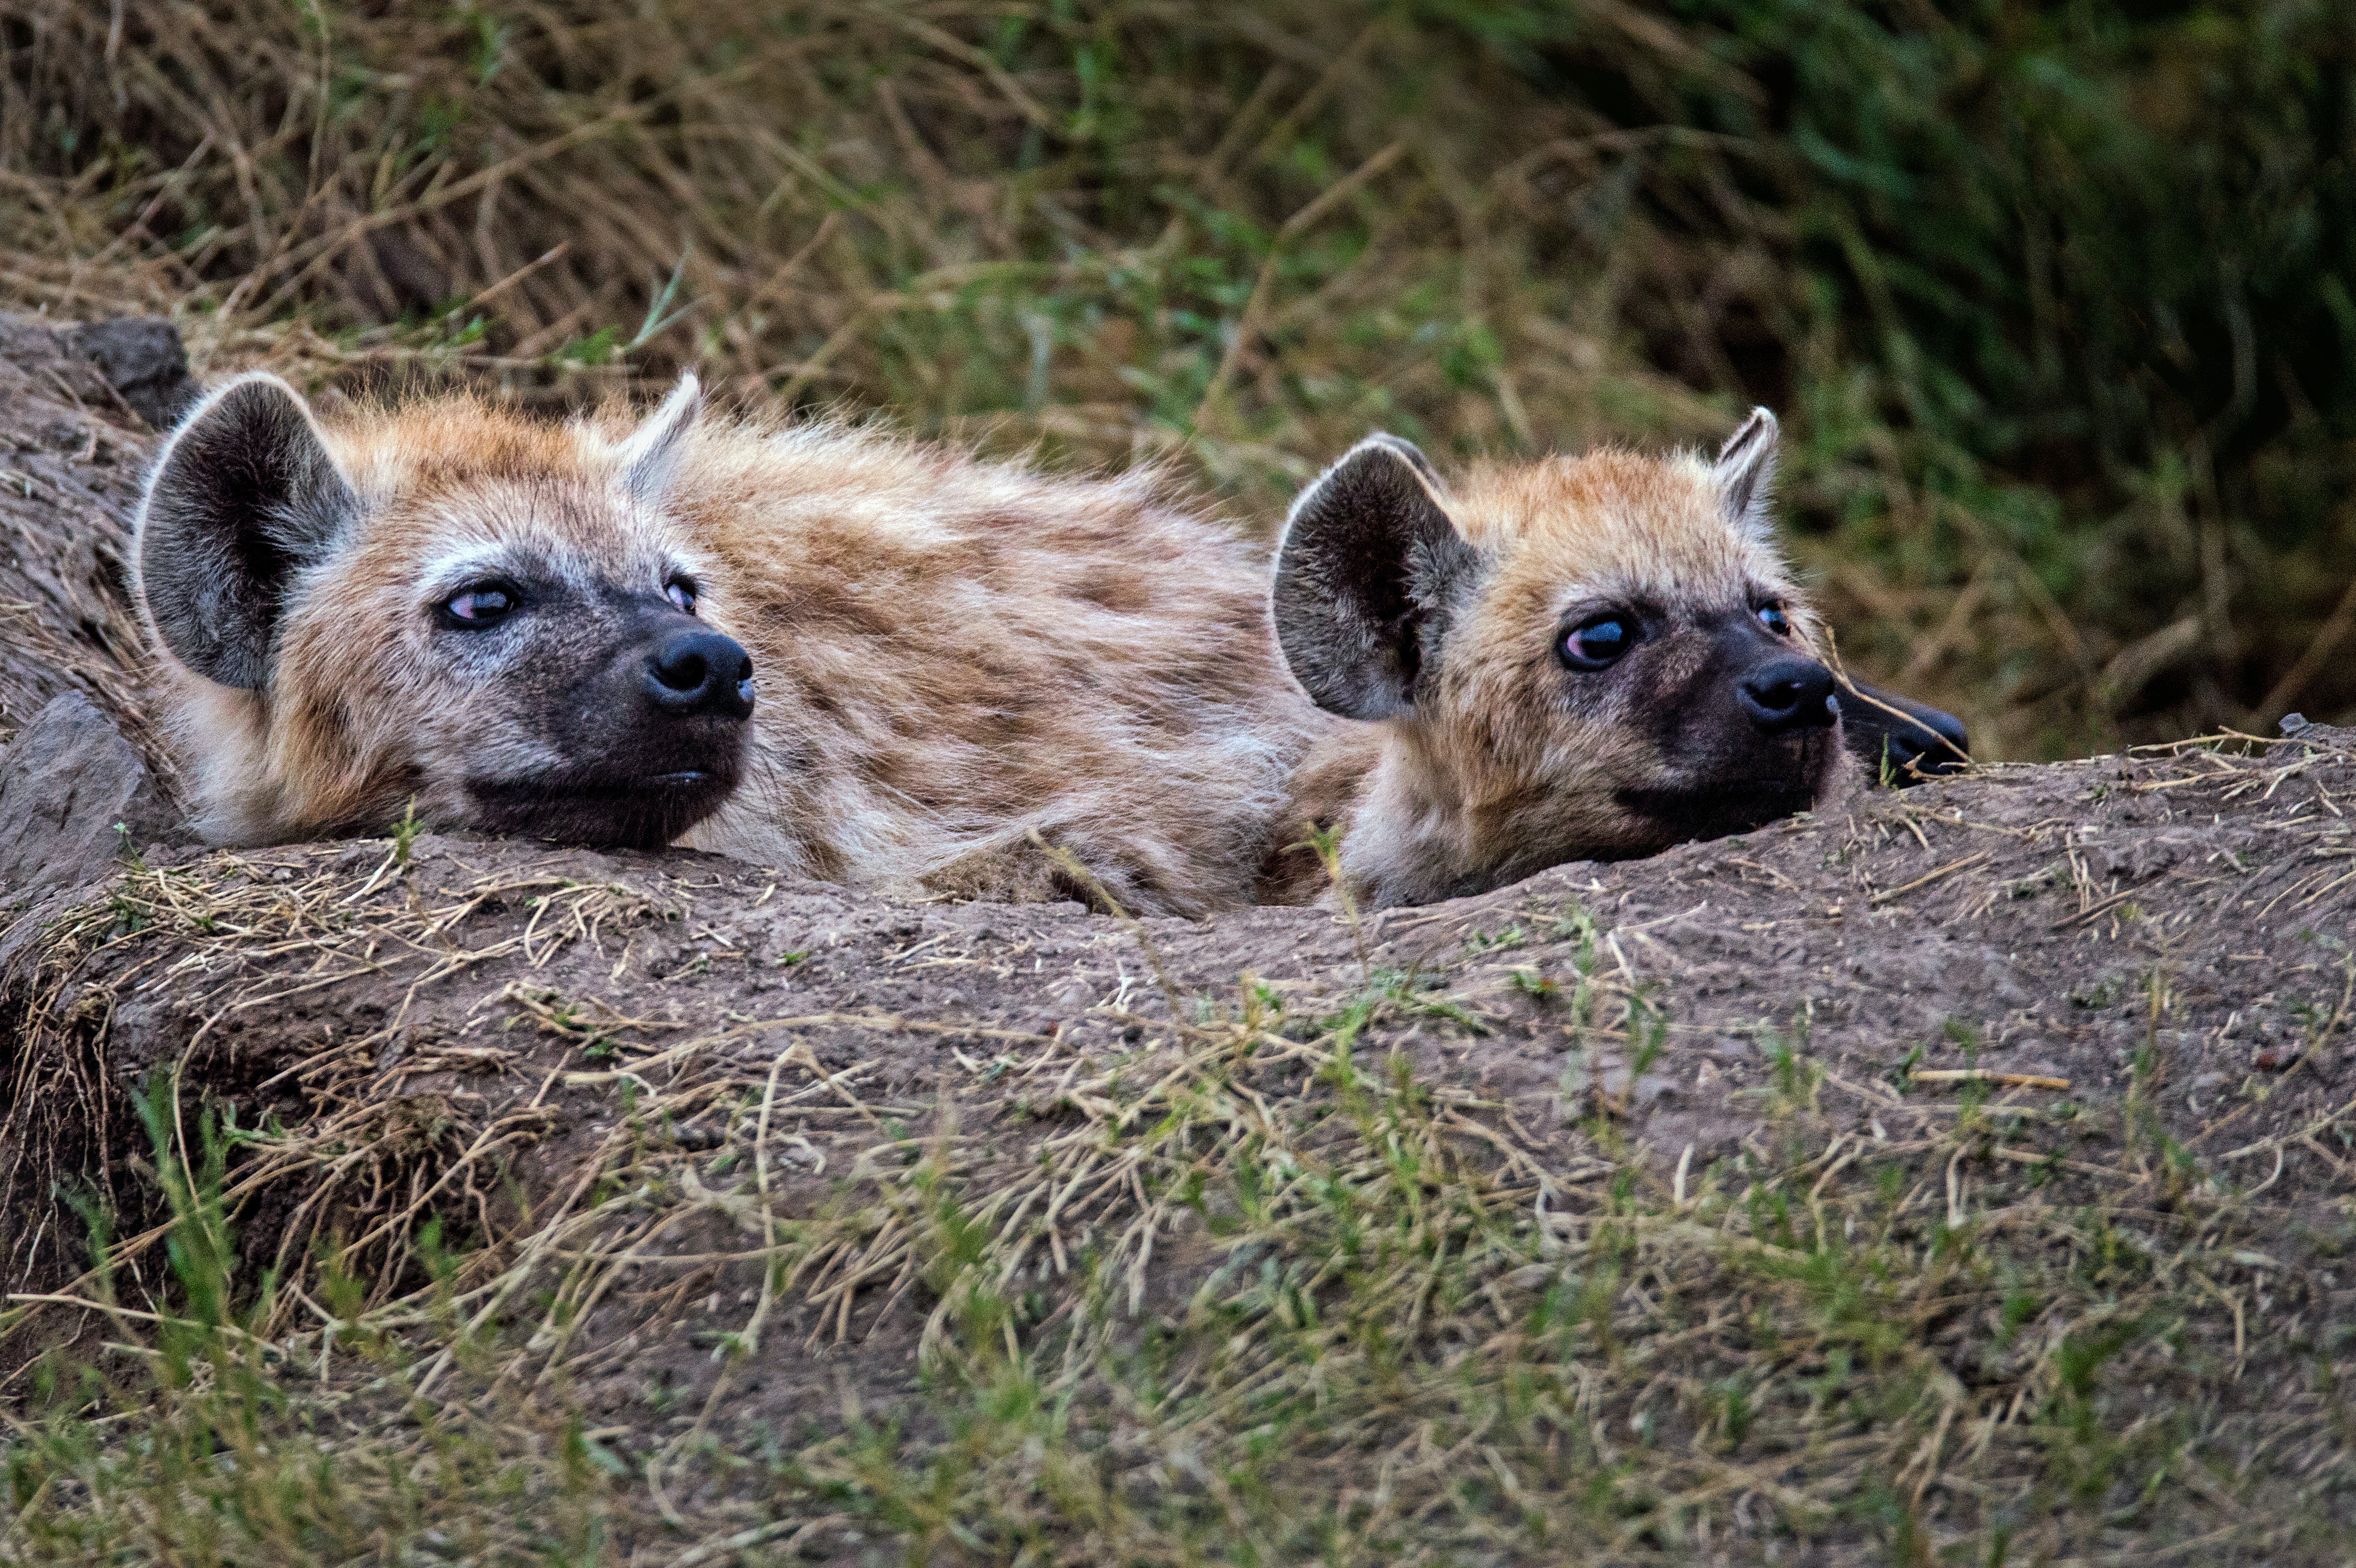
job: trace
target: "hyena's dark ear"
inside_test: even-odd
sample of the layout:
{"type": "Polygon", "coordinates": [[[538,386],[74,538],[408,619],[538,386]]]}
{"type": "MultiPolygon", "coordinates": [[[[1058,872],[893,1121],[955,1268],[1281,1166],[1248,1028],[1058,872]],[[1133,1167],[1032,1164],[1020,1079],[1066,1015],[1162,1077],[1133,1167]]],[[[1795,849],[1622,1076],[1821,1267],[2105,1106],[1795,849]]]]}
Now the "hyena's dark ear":
{"type": "Polygon", "coordinates": [[[1370,448],[1379,447],[1401,458],[1416,470],[1434,494],[1443,493],[1445,487],[1437,470],[1423,452],[1413,443],[1387,432],[1377,431],[1369,434],[1348,456],[1370,448]]]}
{"type": "Polygon", "coordinates": [[[688,371],[660,406],[624,442],[620,451],[620,471],[624,486],[633,498],[648,506],[659,502],[668,489],[685,447],[687,438],[700,420],[704,402],[698,377],[688,371]]]}
{"type": "Polygon", "coordinates": [[[324,443],[302,397],[278,378],[260,373],[232,381],[198,405],[176,430],[158,458],[137,519],[135,556],[138,588],[152,622],[170,651],[193,671],[225,686],[252,690],[264,684],[270,646],[291,576],[326,555],[360,510],[359,499],[324,443]]]}
{"type": "Polygon", "coordinates": [[[1410,443],[1378,434],[1360,443],[1302,493],[1290,513],[1278,557],[1271,607],[1279,639],[1290,670],[1318,705],[1345,716],[1371,721],[1410,711],[1417,676],[1456,587],[1478,570],[1479,554],[1459,532],[1436,497],[1430,466],[1410,443]]]}
{"type": "Polygon", "coordinates": [[[1764,407],[1754,407],[1747,420],[1723,445],[1713,467],[1713,478],[1720,492],[1727,520],[1747,533],[1762,538],[1772,531],[1769,504],[1777,459],[1779,427],[1774,414],[1764,407]]]}

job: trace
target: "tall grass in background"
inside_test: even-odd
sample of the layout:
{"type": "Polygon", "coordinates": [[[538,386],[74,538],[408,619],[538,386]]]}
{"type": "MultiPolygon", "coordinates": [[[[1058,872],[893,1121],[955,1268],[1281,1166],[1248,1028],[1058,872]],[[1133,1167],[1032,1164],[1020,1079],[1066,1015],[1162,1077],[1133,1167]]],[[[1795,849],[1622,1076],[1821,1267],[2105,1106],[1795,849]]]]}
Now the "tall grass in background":
{"type": "Polygon", "coordinates": [[[1301,478],[1377,424],[1455,456],[1714,438],[1752,401],[1786,416],[1791,531],[1857,665],[1965,714],[1987,755],[2053,755],[2212,726],[2356,710],[2356,12],[2337,0],[1888,0],[1264,1],[1019,0],[751,5],[731,0],[343,5],[339,0],[0,0],[0,302],[77,316],[134,307],[173,312],[212,369],[262,363],[352,391],[462,379],[552,403],[611,392],[694,363],[744,403],[880,412],[911,428],[1083,463],[1173,454],[1261,527],[1301,478]]]}

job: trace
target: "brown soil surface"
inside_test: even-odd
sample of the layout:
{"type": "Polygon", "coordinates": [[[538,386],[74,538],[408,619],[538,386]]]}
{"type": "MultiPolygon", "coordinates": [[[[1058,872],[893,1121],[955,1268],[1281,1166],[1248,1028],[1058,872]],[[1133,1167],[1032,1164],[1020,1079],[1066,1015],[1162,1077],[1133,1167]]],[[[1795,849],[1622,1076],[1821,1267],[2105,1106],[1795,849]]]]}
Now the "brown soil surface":
{"type": "MultiPolygon", "coordinates": [[[[749,1210],[728,1192],[766,1106],[777,1217],[817,1214],[879,1150],[953,1138],[980,1163],[1019,1163],[1177,1071],[1261,993],[1271,1017],[1327,1018],[1394,975],[1355,1044],[1369,1062],[1398,1055],[1520,1158],[1563,1174],[1600,1159],[1590,1120],[1600,1107],[1661,1175],[1701,1172],[1769,1134],[1760,1101],[1785,1049],[1820,1065],[1824,1112],[1873,1138],[1901,1137],[1954,1113],[1954,1074],[1987,1072],[1999,1105],[2116,1102],[2147,1047],[2153,1113],[2189,1148],[2229,1162],[2333,1159],[2301,1141],[2351,1097],[2344,1034],[2304,1049],[2349,1004],[2348,937],[2356,888],[2356,749],[2341,731],[2249,757],[2191,752],[1998,770],[1634,864],[1564,866],[1494,895],[1367,918],[1360,938],[1341,917],[1299,908],[1136,926],[1071,906],[893,905],[707,856],[605,854],[423,836],[402,865],[386,841],[158,857],[52,933],[38,980],[16,990],[25,1031],[8,1122],[10,1274],[58,1273],[80,1242],[45,1198],[54,1181],[144,1165],[134,1085],[161,1069],[234,1111],[237,1124],[304,1130],[258,1143],[238,1171],[247,1248],[285,1271],[331,1231],[355,1245],[386,1294],[401,1286],[409,1233],[430,1212],[482,1250],[473,1266],[489,1278],[587,1186],[648,1162],[711,1195],[700,1221],[643,1241],[646,1256],[726,1251],[749,1210]]],[[[744,1289],[723,1270],[664,1307],[660,1341],[632,1340],[631,1386],[656,1365],[686,1384],[712,1375],[704,1336],[739,1326],[744,1289]]],[[[865,1337],[907,1284],[894,1262],[778,1309],[789,1345],[865,1337]]],[[[1129,1193],[1069,1218],[1074,1250],[1135,1219],[1129,1193]]],[[[615,1297],[584,1340],[617,1346],[649,1316],[615,1297]]],[[[1184,1293],[1191,1260],[1185,1246],[1158,1249],[1148,1294],[1184,1293]]],[[[884,1361],[904,1370],[912,1307],[884,1361]]],[[[2095,1141],[2074,1157],[2111,1163],[2120,1152],[2095,1141]]]]}

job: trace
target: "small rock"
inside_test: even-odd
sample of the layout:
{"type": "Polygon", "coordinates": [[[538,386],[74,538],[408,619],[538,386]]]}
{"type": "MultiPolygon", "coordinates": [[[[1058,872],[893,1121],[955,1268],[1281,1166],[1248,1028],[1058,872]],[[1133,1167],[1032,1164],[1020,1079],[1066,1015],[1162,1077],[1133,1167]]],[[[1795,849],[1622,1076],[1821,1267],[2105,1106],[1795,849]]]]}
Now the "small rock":
{"type": "Polygon", "coordinates": [[[1636,1078],[1634,1087],[1633,1102],[1637,1109],[1649,1109],[1660,1101],[1676,1098],[1684,1088],[1679,1081],[1664,1074],[1646,1073],[1636,1078]]]}
{"type": "Polygon", "coordinates": [[[2306,746],[2344,753],[2356,749],[2356,726],[2335,725],[2313,722],[2298,714],[2291,714],[2281,721],[2285,738],[2294,739],[2306,746]]]}
{"type": "Polygon", "coordinates": [[[92,362],[119,396],[154,429],[169,429],[198,394],[179,335],[171,322],[155,317],[118,317],[71,328],[62,334],[71,350],[92,362]]]}
{"type": "Polygon", "coordinates": [[[111,871],[128,839],[133,847],[177,835],[177,819],[137,752],[105,714],[81,694],[70,693],[50,701],[0,756],[0,902],[16,906],[41,893],[78,886],[111,871]]]}

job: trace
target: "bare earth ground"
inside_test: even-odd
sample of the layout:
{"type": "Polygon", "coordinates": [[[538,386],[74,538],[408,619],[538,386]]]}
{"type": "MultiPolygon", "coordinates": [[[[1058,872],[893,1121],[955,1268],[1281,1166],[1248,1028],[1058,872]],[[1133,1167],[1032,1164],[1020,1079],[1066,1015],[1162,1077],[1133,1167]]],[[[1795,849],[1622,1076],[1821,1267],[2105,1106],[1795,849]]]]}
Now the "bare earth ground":
{"type": "MultiPolygon", "coordinates": [[[[191,1237],[219,1238],[250,1305],[212,1320],[300,1419],[271,1439],[442,1509],[306,1501],[317,1556],[529,1557],[546,1541],[634,1561],[2225,1562],[2339,1562],[2350,1520],[2349,1319],[2356,1077],[2350,1068],[2356,736],[2319,729],[2272,746],[2238,742],[1985,772],[1630,865],[1564,866],[1491,896],[1365,918],[1293,908],[1141,924],[1072,906],[895,905],[696,854],[617,855],[433,834],[229,854],[139,844],[109,880],[31,900],[0,938],[0,1251],[16,1307],[0,1317],[0,1375],[30,1423],[61,1343],[92,1348],[187,1317],[191,1237]],[[211,1159],[221,1218],[167,1197],[211,1159]],[[91,1194],[116,1216],[92,1270],[91,1194]]],[[[1,500],[25,544],[1,589],[51,640],[9,644],[8,711],[78,685],[140,734],[109,570],[142,438],[134,422],[49,395],[0,383],[0,413],[48,513],[1,500]]],[[[90,1479],[37,1486],[0,1547],[36,1559],[108,1505],[90,1479]]]]}

